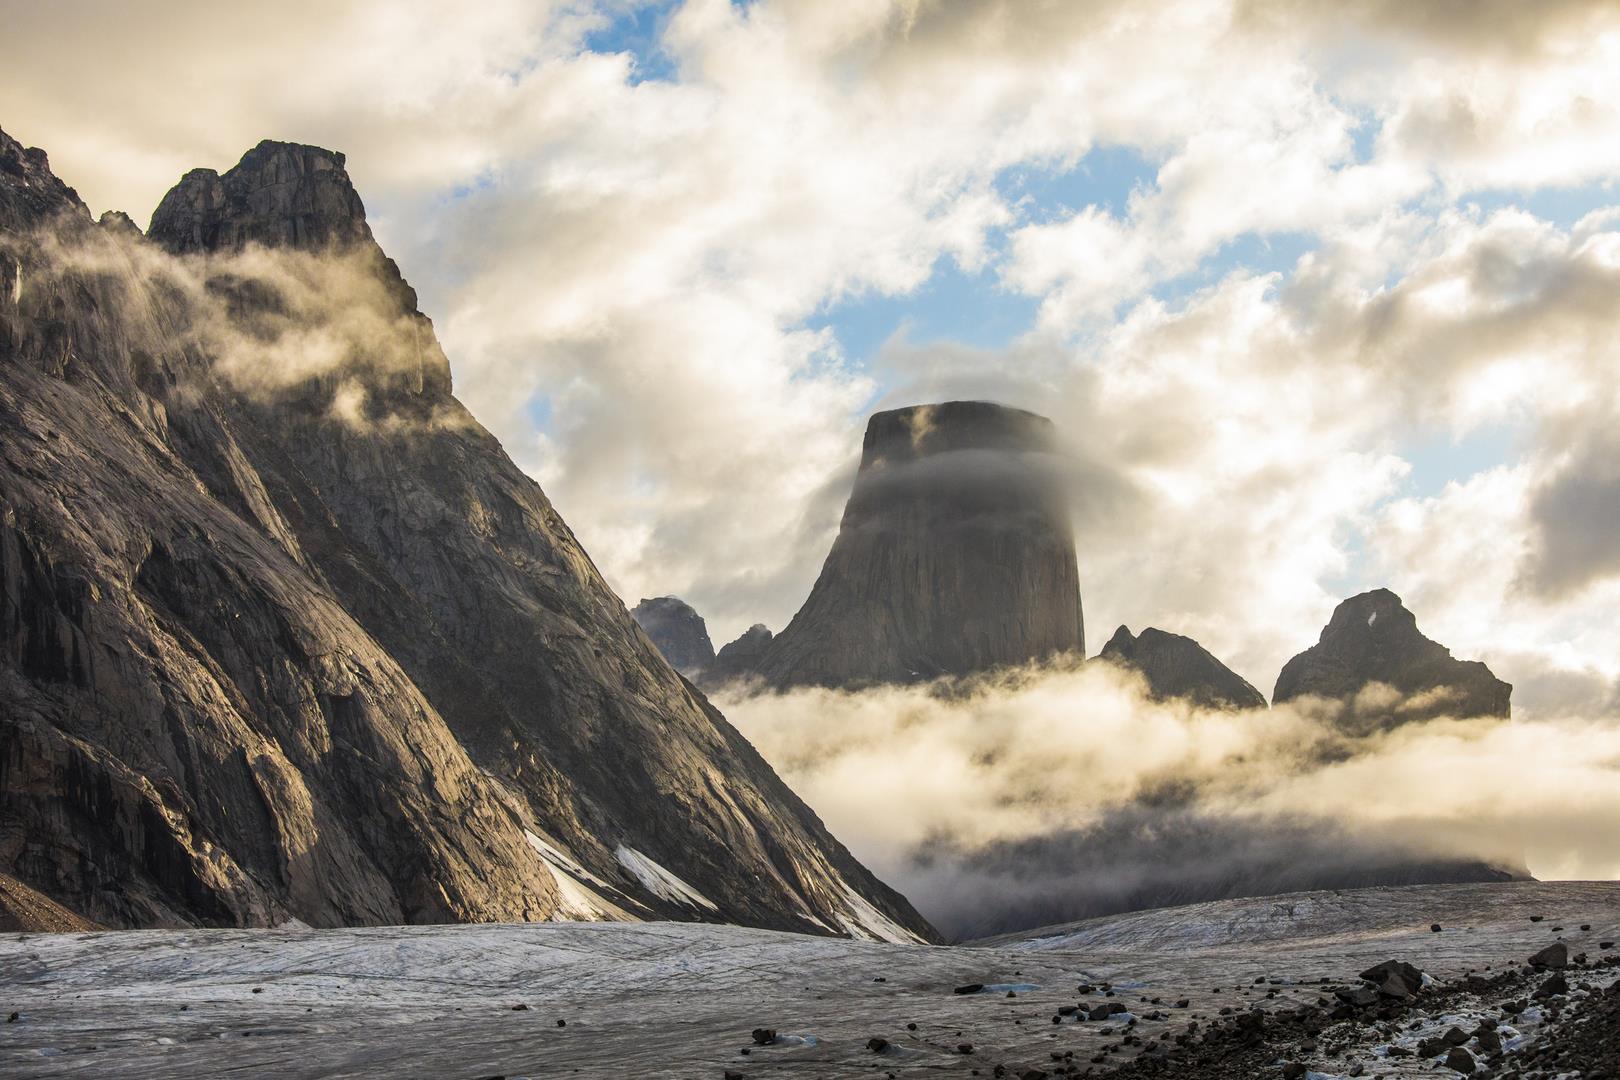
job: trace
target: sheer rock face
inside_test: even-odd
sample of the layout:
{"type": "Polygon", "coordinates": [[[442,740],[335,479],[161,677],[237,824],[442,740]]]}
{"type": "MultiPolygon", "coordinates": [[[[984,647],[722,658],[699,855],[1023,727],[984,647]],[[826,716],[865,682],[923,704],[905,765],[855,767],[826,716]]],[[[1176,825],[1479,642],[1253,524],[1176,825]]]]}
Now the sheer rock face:
{"type": "Polygon", "coordinates": [[[1052,422],[1029,412],[985,402],[959,401],[880,412],[869,419],[859,472],[837,538],[807,602],[761,657],[754,673],[770,688],[810,685],[845,687],[918,681],[945,675],[964,675],[1085,650],[1075,548],[1052,422]]]}
{"type": "Polygon", "coordinates": [[[360,198],[345,174],[345,155],[314,147],[265,140],[246,154],[237,166],[223,176],[207,168],[193,169],[164,197],[153,216],[149,237],[174,252],[195,252],[239,249],[253,242],[264,246],[316,250],[330,246],[344,247],[373,241],[360,198]]]}
{"type": "MultiPolygon", "coordinates": [[[[267,925],[292,916],[314,925],[584,917],[578,882],[598,897],[584,907],[645,917],[714,918],[798,931],[933,935],[925,921],[856,862],[735,731],[657,653],[539,489],[449,393],[448,367],[410,291],[372,240],[338,154],[266,142],[223,176],[194,172],[163,202],[147,239],[117,223],[100,227],[36,152],[0,134],[0,766],[0,870],[105,925],[267,925]],[[274,366],[310,360],[294,277],[339,272],[366,287],[341,294],[343,319],[365,318],[366,333],[312,371],[274,366]],[[648,861],[713,904],[681,899],[648,861]]],[[[308,341],[333,338],[337,324],[316,326],[308,341]]]]}
{"type": "Polygon", "coordinates": [[[667,596],[642,600],[630,613],[668,662],[687,678],[692,678],[715,661],[715,653],[704,619],[688,604],[676,597],[667,596]]]}
{"type": "Polygon", "coordinates": [[[1483,662],[1455,660],[1448,649],[1419,633],[1414,616],[1391,590],[1377,589],[1339,603],[1317,644],[1291,659],[1280,672],[1272,699],[1277,704],[1308,695],[1348,702],[1344,724],[1369,730],[1437,716],[1508,718],[1512,686],[1495,677],[1483,662]],[[1397,694],[1379,693],[1372,683],[1392,688],[1397,694]]]}
{"type": "Polygon", "coordinates": [[[1185,699],[1203,707],[1226,709],[1266,708],[1266,700],[1258,690],[1190,638],[1149,627],[1139,635],[1132,635],[1128,627],[1121,625],[1104,648],[1098,659],[1135,670],[1141,674],[1154,700],[1185,699]]]}

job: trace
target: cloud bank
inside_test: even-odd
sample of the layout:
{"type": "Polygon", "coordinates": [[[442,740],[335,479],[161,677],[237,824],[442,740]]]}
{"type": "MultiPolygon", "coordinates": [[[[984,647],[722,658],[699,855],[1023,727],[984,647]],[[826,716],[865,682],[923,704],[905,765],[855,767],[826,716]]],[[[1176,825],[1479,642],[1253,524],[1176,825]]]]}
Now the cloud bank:
{"type": "Polygon", "coordinates": [[[1,74],[10,130],[45,147],[93,205],[145,211],[185,168],[226,164],[265,135],[344,149],[380,239],[437,317],[463,400],[541,482],[623,596],[681,594],[727,639],[756,620],[781,628],[803,599],[833,536],[869,409],[952,396],[987,396],[1050,414],[1090,466],[1077,520],[1086,606],[1094,626],[1154,624],[1193,636],[1252,677],[1275,670],[1342,596],[1381,584],[1401,592],[1437,637],[1515,682],[1520,715],[1613,715],[1620,677],[1611,431],[1620,410],[1613,293],[1620,260],[1620,7],[1604,2],[1430,4],[1253,0],[1063,3],[826,0],[492,3],[450,19],[434,3],[294,3],[276,16],[193,0],[125,7],[0,1],[18,48],[1,74]],[[1024,323],[990,341],[942,339],[905,322],[943,282],[987,310],[1008,304],[1024,323]],[[897,312],[880,347],[855,346],[863,311],[897,312]],[[650,11],[651,45],[631,43],[614,28],[650,11]]]}
{"type": "Polygon", "coordinates": [[[1337,713],[1358,706],[1309,699],[1273,709],[1226,711],[1148,700],[1139,678],[1104,664],[1026,669],[975,682],[846,692],[815,690],[721,700],[723,710],[856,854],[950,935],[970,937],[1155,903],[1321,886],[1325,872],[1342,884],[1391,880],[1391,866],[1477,861],[1551,877],[1609,878],[1620,874],[1620,731],[1611,724],[1572,717],[1531,722],[1433,719],[1361,736],[1348,735],[1337,713]]]}

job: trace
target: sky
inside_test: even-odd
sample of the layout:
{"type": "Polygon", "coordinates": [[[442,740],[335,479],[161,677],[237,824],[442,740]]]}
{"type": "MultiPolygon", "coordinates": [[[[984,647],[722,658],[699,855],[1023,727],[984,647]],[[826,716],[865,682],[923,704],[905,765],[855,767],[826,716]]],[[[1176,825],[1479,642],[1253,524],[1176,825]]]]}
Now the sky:
{"type": "Polygon", "coordinates": [[[758,620],[780,630],[806,595],[835,532],[871,410],[959,396],[995,399],[1052,416],[1077,458],[1076,522],[1082,589],[1094,649],[1121,623],[1189,633],[1266,691],[1285,659],[1312,643],[1340,598],[1383,585],[1401,594],[1427,634],[1515,683],[1515,713],[1542,717],[1620,715],[1620,303],[1620,4],[1563,0],[1343,0],[1097,0],[799,0],[444,4],[288,0],[270,17],[254,5],[0,1],[12,48],[0,76],[0,126],[49,157],[95,211],[125,209],[140,224],[187,168],[226,168],[263,137],[343,150],[379,241],[418,290],[450,356],[458,395],[545,489],[624,599],[679,594],[706,616],[718,644],[758,620]]]}

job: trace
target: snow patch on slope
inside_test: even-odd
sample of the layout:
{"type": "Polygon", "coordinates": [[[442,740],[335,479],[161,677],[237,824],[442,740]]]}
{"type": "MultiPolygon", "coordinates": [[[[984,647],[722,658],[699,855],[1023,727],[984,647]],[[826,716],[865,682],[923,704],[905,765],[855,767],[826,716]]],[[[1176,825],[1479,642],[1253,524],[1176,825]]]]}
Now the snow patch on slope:
{"type": "Polygon", "coordinates": [[[849,914],[840,913],[837,918],[850,935],[858,939],[903,944],[923,944],[922,938],[891,920],[845,882],[840,882],[843,888],[849,914]]]}
{"type": "Polygon", "coordinates": [[[604,887],[610,887],[607,882],[593,875],[569,853],[526,828],[525,836],[530,845],[549,863],[581,881],[604,887]]]}
{"type": "Polygon", "coordinates": [[[718,913],[718,906],[689,884],[647,856],[632,848],[622,844],[615,849],[615,855],[620,864],[640,882],[647,890],[663,899],[691,907],[699,907],[718,913]]]}
{"type": "Polygon", "coordinates": [[[586,879],[600,885],[606,884],[590,874],[577,862],[560,849],[526,828],[524,832],[526,840],[539,856],[556,883],[561,900],[558,910],[551,921],[639,921],[632,915],[603,897],[585,883],[586,879]]]}

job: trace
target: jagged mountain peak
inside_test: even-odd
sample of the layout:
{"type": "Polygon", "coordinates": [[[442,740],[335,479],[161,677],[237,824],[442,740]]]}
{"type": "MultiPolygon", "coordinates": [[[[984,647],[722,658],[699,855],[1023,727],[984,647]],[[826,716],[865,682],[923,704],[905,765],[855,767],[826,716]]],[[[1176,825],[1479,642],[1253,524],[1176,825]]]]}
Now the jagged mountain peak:
{"type": "Polygon", "coordinates": [[[1186,699],[1205,707],[1234,709],[1265,708],[1265,696],[1191,638],[1150,627],[1135,636],[1126,625],[1120,625],[1097,659],[1139,671],[1147,684],[1150,696],[1157,700],[1186,699]]]}
{"type": "Polygon", "coordinates": [[[1348,598],[1337,605],[1328,623],[1322,631],[1321,640],[1347,635],[1393,638],[1417,633],[1416,617],[1404,604],[1399,596],[1387,588],[1376,588],[1348,598]]]}
{"type": "Polygon", "coordinates": [[[1273,695],[1274,704],[1308,696],[1351,702],[1370,684],[1383,684],[1400,693],[1401,700],[1391,703],[1363,702],[1357,705],[1353,727],[1387,726],[1439,715],[1462,717],[1507,717],[1510,710],[1511,685],[1497,678],[1483,662],[1455,660],[1448,648],[1426,637],[1418,628],[1416,618],[1395,592],[1382,587],[1347,598],[1336,606],[1316,645],[1289,660],[1279,675],[1273,695]]]}
{"type": "Polygon", "coordinates": [[[789,930],[911,939],[936,936],[911,906],[862,867],[730,724],[659,656],[542,491],[450,394],[447,366],[427,321],[371,235],[339,154],[264,142],[223,175],[194,169],[163,199],[150,235],[117,238],[141,259],[63,259],[72,239],[109,240],[36,154],[0,142],[0,223],[18,222],[0,257],[0,569],[0,832],[25,841],[0,848],[0,870],[107,925],[409,922],[634,917],[719,919],[789,930]],[[304,366],[299,334],[333,335],[360,313],[369,332],[304,366]],[[378,411],[335,410],[338,390],[360,379],[378,411]],[[328,297],[318,286],[331,279],[356,286],[328,297]],[[374,285],[400,288],[398,307],[374,285]],[[167,287],[202,276],[204,289],[167,287]]]}
{"type": "Polygon", "coordinates": [[[75,190],[63,182],[52,172],[46,152],[38,147],[27,147],[0,128],[0,226],[14,233],[38,224],[48,216],[67,212],[87,222],[91,216],[75,190]]]}
{"type": "Polygon", "coordinates": [[[1127,624],[1121,624],[1105,644],[1099,656],[1118,655],[1122,654],[1127,655],[1131,652],[1137,640],[1137,635],[1133,634],[1127,624]]]}
{"type": "Polygon", "coordinates": [[[140,228],[125,212],[118,210],[107,210],[102,213],[97,222],[100,227],[114,233],[129,237],[138,237],[142,235],[140,228]]]}
{"type": "Polygon", "coordinates": [[[191,169],[164,198],[155,211],[147,235],[172,252],[235,250],[252,243],[308,250],[373,242],[362,201],[346,171],[344,154],[311,145],[265,140],[246,153],[234,167],[221,174],[210,168],[191,169]]]}
{"type": "Polygon", "coordinates": [[[630,613],[665,658],[680,672],[691,679],[715,661],[715,652],[704,620],[692,606],[674,595],[643,599],[630,613]]]}

